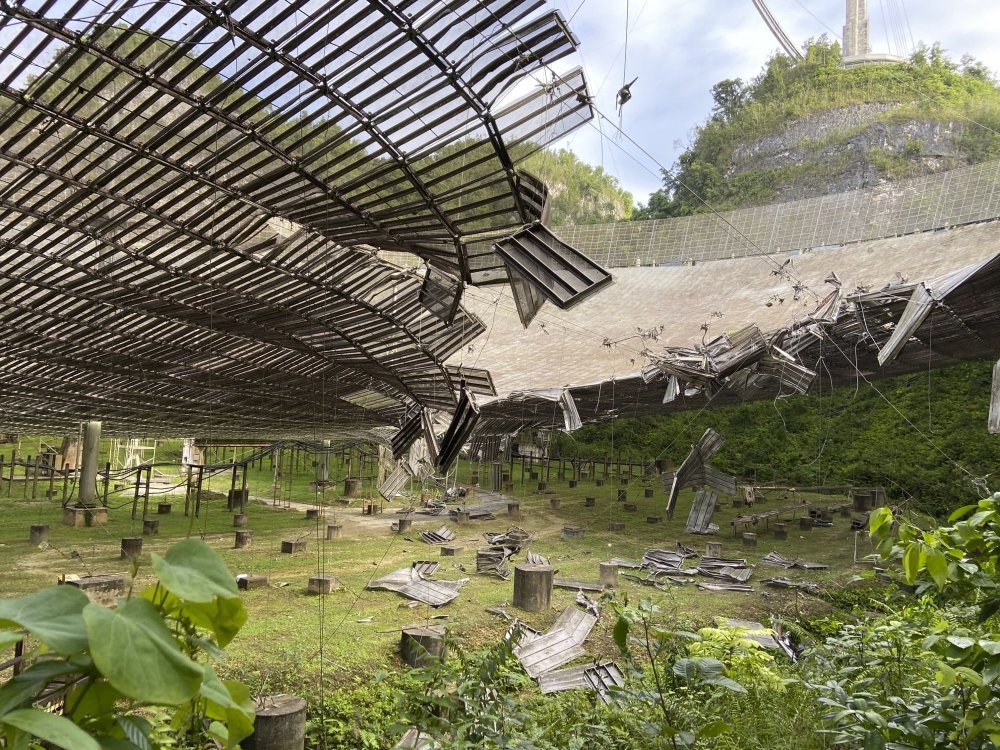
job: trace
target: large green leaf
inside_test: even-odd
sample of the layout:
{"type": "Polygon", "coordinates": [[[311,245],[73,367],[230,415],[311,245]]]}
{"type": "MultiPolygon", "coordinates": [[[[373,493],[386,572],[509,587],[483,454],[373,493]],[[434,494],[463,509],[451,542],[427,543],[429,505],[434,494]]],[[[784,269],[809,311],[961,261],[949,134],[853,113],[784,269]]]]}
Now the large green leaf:
{"type": "Polygon", "coordinates": [[[155,607],[145,599],[137,598],[129,600],[115,612],[93,604],[85,608],[83,615],[91,643],[91,654],[96,666],[112,685],[126,696],[145,703],[176,705],[188,700],[197,693],[202,677],[202,668],[183,653],[155,607]]]}
{"type": "Polygon", "coordinates": [[[14,677],[0,687],[0,720],[6,713],[21,707],[26,707],[32,698],[43,688],[57,678],[75,672],[78,667],[61,659],[39,661],[20,674],[14,677]]]}
{"type": "Polygon", "coordinates": [[[254,719],[254,705],[248,689],[239,682],[220,680],[210,666],[205,666],[205,676],[200,689],[200,695],[206,699],[205,717],[225,722],[226,733],[215,732],[227,749],[235,747],[241,740],[253,733],[254,719]]]}
{"type": "Polygon", "coordinates": [[[10,712],[4,715],[0,723],[5,723],[44,741],[66,750],[102,750],[95,739],[67,718],[37,709],[27,708],[10,712]]]}
{"type": "Polygon", "coordinates": [[[87,647],[87,634],[81,614],[90,601],[83,592],[73,586],[64,585],[47,588],[23,597],[0,600],[0,628],[23,628],[60,655],[71,655],[83,652],[87,647]]]}
{"type": "Polygon", "coordinates": [[[117,704],[123,699],[122,694],[107,682],[102,680],[88,682],[75,688],[67,697],[65,715],[76,723],[81,724],[86,721],[89,728],[95,733],[108,732],[113,729],[117,704]]]}
{"type": "Polygon", "coordinates": [[[926,551],[926,563],[927,571],[939,589],[943,589],[947,582],[948,578],[948,562],[944,554],[935,548],[928,547],[926,551]]]}
{"type": "Polygon", "coordinates": [[[170,548],[164,557],[151,554],[152,564],[162,586],[181,599],[191,602],[210,602],[216,597],[229,598],[238,597],[238,589],[235,579],[220,556],[200,539],[187,539],[177,543],[170,548]]]}
{"type": "Polygon", "coordinates": [[[224,647],[230,643],[247,620],[247,613],[240,597],[230,598],[216,598],[208,602],[187,602],[161,588],[148,588],[139,596],[154,603],[171,616],[182,620],[186,620],[197,627],[210,631],[214,634],[218,646],[224,647]]]}
{"type": "Polygon", "coordinates": [[[905,578],[908,583],[913,583],[916,579],[917,575],[919,571],[921,554],[921,545],[918,543],[913,543],[908,546],[903,556],[903,567],[905,578]]]}
{"type": "Polygon", "coordinates": [[[613,629],[613,639],[621,654],[626,657],[630,656],[628,645],[628,636],[630,624],[625,617],[619,617],[616,622],[613,629]]]}

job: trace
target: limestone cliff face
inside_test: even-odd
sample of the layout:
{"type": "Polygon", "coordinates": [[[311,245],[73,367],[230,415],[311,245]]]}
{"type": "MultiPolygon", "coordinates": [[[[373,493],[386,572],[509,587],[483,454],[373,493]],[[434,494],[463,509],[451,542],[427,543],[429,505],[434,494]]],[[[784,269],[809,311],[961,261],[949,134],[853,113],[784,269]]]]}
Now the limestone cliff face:
{"type": "Polygon", "coordinates": [[[733,153],[727,178],[753,171],[770,174],[777,202],[881,185],[899,179],[933,173],[956,167],[964,161],[958,145],[963,126],[961,122],[893,117],[893,112],[900,105],[891,103],[864,103],[812,114],[797,120],[778,133],[768,135],[738,146],[733,153]]]}

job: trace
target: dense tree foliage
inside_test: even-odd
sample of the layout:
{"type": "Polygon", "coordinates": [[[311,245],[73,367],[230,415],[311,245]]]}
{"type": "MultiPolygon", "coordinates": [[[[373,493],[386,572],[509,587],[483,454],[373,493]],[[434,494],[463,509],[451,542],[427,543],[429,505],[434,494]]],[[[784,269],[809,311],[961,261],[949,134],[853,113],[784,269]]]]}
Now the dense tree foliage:
{"type": "MultiPolygon", "coordinates": [[[[984,126],[964,127],[958,142],[966,164],[1000,156],[1000,92],[986,66],[967,55],[957,64],[947,58],[939,45],[919,48],[909,63],[840,68],[840,46],[823,38],[806,44],[804,60],[796,61],[780,53],[771,58],[757,77],[748,83],[736,78],[722,81],[712,88],[714,106],[710,118],[698,128],[691,144],[680,156],[671,173],[664,172],[664,187],[650,195],[649,202],[634,214],[639,219],[689,215],[715,208],[732,208],[771,202],[776,186],[792,177],[796,167],[731,172],[735,148],[768,134],[775,133],[794,120],[810,114],[860,103],[895,103],[900,105],[884,115],[886,119],[906,120],[912,118],[946,121],[962,117],[984,126]]],[[[849,137],[853,133],[843,132],[833,137],[849,137]]]]}
{"type": "Polygon", "coordinates": [[[604,171],[602,167],[588,165],[570,151],[563,149],[554,151],[544,150],[536,152],[527,158],[521,165],[525,170],[543,180],[549,189],[552,226],[613,222],[630,219],[633,209],[633,199],[631,194],[621,188],[616,178],[604,171]]]}
{"type": "Polygon", "coordinates": [[[970,476],[990,474],[1000,462],[1000,441],[986,433],[991,376],[991,362],[976,362],[875,383],[878,391],[861,381],[856,388],[843,388],[805,396],[650,417],[628,418],[588,425],[571,435],[556,435],[551,450],[557,455],[597,458],[610,454],[645,461],[661,455],[679,462],[707,427],[715,427],[728,441],[713,463],[722,469],[761,483],[785,483],[793,485],[884,485],[895,499],[913,498],[916,506],[932,513],[947,513],[974,490],[970,476]]]}

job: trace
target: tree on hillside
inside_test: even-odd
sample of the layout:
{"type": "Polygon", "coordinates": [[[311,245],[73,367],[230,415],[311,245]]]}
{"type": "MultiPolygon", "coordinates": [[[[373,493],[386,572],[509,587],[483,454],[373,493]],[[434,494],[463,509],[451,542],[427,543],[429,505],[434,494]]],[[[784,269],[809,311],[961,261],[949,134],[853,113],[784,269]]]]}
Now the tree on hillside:
{"type": "Polygon", "coordinates": [[[565,149],[559,149],[555,151],[544,150],[533,153],[520,164],[522,168],[545,182],[549,190],[551,213],[551,224],[555,226],[614,222],[631,218],[633,207],[633,196],[623,189],[616,178],[604,171],[602,167],[589,165],[582,161],[573,153],[565,149]]]}
{"type": "MultiPolygon", "coordinates": [[[[796,61],[783,54],[774,55],[749,84],[737,79],[722,80],[712,88],[714,107],[708,120],[697,129],[693,140],[670,171],[663,171],[663,186],[635,211],[633,218],[643,219],[690,215],[714,209],[729,209],[773,202],[779,186],[795,177],[794,167],[782,169],[745,167],[734,171],[734,153],[738,147],[780,131],[803,116],[858,104],[891,103],[895,106],[879,118],[898,122],[902,119],[949,121],[959,116],[986,127],[961,127],[957,142],[961,154],[957,163],[970,164],[1000,156],[1000,90],[986,66],[967,55],[959,64],[949,59],[939,44],[918,47],[908,63],[840,68],[840,45],[823,37],[806,42],[804,59],[796,61]]],[[[893,154],[897,160],[919,158],[919,150],[909,154],[893,154]]],[[[905,168],[888,174],[890,178],[907,172],[905,168]]],[[[849,129],[839,135],[846,139],[852,134],[849,129]]],[[[801,166],[815,169],[815,163],[801,166]]]]}

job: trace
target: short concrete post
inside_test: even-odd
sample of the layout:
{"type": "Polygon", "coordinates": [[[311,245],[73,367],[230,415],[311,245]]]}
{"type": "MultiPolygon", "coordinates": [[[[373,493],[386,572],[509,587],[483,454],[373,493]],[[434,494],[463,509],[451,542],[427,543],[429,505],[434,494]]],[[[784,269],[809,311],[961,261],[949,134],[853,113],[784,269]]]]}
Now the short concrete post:
{"type": "Polygon", "coordinates": [[[235,549],[243,549],[252,547],[253,533],[254,532],[246,530],[235,532],[235,549]]]}
{"type": "Polygon", "coordinates": [[[403,628],[400,641],[400,655],[404,662],[413,667],[421,667],[436,662],[443,662],[447,654],[447,643],[445,639],[445,630],[444,626],[412,624],[403,628]]]}
{"type": "Polygon", "coordinates": [[[706,545],[705,557],[714,558],[721,558],[722,554],[722,544],[718,542],[708,542],[706,545]]]}
{"type": "Polygon", "coordinates": [[[305,743],[305,735],[307,703],[303,698],[289,695],[267,696],[257,703],[253,734],[240,743],[243,750],[303,750],[305,743]]]}
{"type": "Polygon", "coordinates": [[[757,533],[744,532],[742,535],[743,546],[750,548],[757,548],[757,533]]]}
{"type": "Polygon", "coordinates": [[[840,517],[845,518],[852,518],[852,511],[851,506],[847,505],[840,506],[839,513],[840,517]]]}
{"type": "Polygon", "coordinates": [[[507,504],[508,515],[515,518],[520,517],[519,502],[511,502],[507,504]]]}
{"type": "Polygon", "coordinates": [[[170,514],[172,506],[171,503],[159,503],[157,506],[157,515],[163,515],[170,514]]]}
{"type": "Polygon", "coordinates": [[[85,423],[83,438],[81,465],[78,484],[78,505],[83,506],[93,505],[97,503],[97,475],[102,423],[98,421],[90,421],[85,423]]]}
{"type": "Polygon", "coordinates": [[[48,541],[49,537],[49,525],[45,524],[34,524],[30,526],[29,542],[34,545],[37,545],[48,541]]]}
{"type": "Polygon", "coordinates": [[[306,510],[305,519],[308,521],[317,521],[320,517],[320,509],[316,508],[311,508],[306,510]]]}
{"type": "Polygon", "coordinates": [[[361,485],[361,480],[348,478],[349,479],[345,479],[344,486],[343,496],[348,498],[355,497],[360,493],[361,485]]]}
{"type": "Polygon", "coordinates": [[[625,526],[624,522],[618,521],[609,521],[609,531],[620,531],[624,530],[624,526],[625,526]]]}
{"type": "Polygon", "coordinates": [[[801,531],[811,531],[813,528],[813,519],[808,516],[804,516],[799,519],[799,527],[801,531]]]}
{"type": "Polygon", "coordinates": [[[774,538],[777,540],[787,540],[788,536],[787,528],[787,524],[783,523],[775,523],[773,531],[774,538]]]}
{"type": "Polygon", "coordinates": [[[647,516],[646,520],[647,524],[659,524],[661,521],[661,516],[647,516]]]}
{"type": "Polygon", "coordinates": [[[596,503],[596,497],[589,496],[585,498],[585,507],[595,507],[596,503]]]}
{"type": "Polygon", "coordinates": [[[288,554],[293,554],[306,551],[306,539],[294,539],[292,540],[283,540],[281,543],[281,553],[288,554]]]}
{"type": "Polygon", "coordinates": [[[573,480],[569,480],[569,488],[576,488],[578,484],[578,480],[572,479],[573,480]]]}
{"type": "Polygon", "coordinates": [[[618,565],[611,563],[602,563],[599,564],[600,576],[600,582],[604,588],[613,588],[617,586],[618,580],[618,565]]]}
{"type": "Polygon", "coordinates": [[[399,533],[410,531],[412,524],[412,519],[404,518],[398,521],[397,525],[399,533]]]}
{"type": "Polygon", "coordinates": [[[566,539],[578,539],[583,537],[583,529],[579,527],[564,527],[562,531],[562,536],[566,539]]]}
{"type": "Polygon", "coordinates": [[[154,536],[159,534],[159,525],[160,521],[157,519],[143,519],[143,536],[154,536]]]}
{"type": "Polygon", "coordinates": [[[547,565],[533,565],[524,564],[515,566],[514,579],[513,606],[526,611],[537,612],[547,610],[551,604],[551,595],[553,587],[554,571],[552,567],[547,565]]]}
{"type": "Polygon", "coordinates": [[[644,497],[647,498],[652,498],[654,495],[654,490],[651,488],[645,488],[644,491],[644,497]]]}
{"type": "Polygon", "coordinates": [[[510,482],[506,482],[505,484],[504,482],[504,490],[502,490],[506,493],[512,493],[514,490],[514,484],[510,482]]]}
{"type": "Polygon", "coordinates": [[[539,481],[537,484],[537,491],[542,492],[546,490],[547,488],[547,483],[544,481],[539,481]]]}
{"type": "Polygon", "coordinates": [[[559,498],[552,497],[554,498],[550,498],[550,509],[559,509],[561,502],[559,498]]]}
{"type": "Polygon", "coordinates": [[[833,522],[833,510],[826,508],[820,510],[820,519],[825,522],[833,522]]]}
{"type": "Polygon", "coordinates": [[[238,513],[233,515],[233,528],[242,528],[246,527],[248,520],[247,514],[242,513],[238,513]]]}
{"type": "Polygon", "coordinates": [[[468,525],[470,522],[470,515],[468,511],[458,511],[456,520],[457,520],[458,525],[468,525]]]}
{"type": "Polygon", "coordinates": [[[627,490],[622,489],[617,491],[617,500],[623,502],[627,500],[627,490]]]}
{"type": "Polygon", "coordinates": [[[342,530],[342,526],[338,524],[331,524],[326,526],[326,540],[333,540],[337,539],[341,537],[342,530]]]}
{"type": "Polygon", "coordinates": [[[459,545],[443,545],[440,549],[442,556],[455,556],[462,553],[464,551],[464,547],[459,545]]]}
{"type": "Polygon", "coordinates": [[[314,595],[326,595],[331,593],[340,587],[340,582],[334,575],[319,575],[308,578],[307,590],[307,594],[314,595]]]}
{"type": "Polygon", "coordinates": [[[128,537],[121,540],[121,548],[120,559],[124,560],[129,559],[133,559],[141,555],[143,541],[142,537],[128,537]]]}
{"type": "Polygon", "coordinates": [[[628,512],[635,512],[637,509],[637,505],[633,503],[626,503],[623,505],[623,509],[628,512]]]}
{"type": "Polygon", "coordinates": [[[603,487],[604,485],[604,480],[599,478],[595,480],[595,486],[599,487],[603,487]]]}

